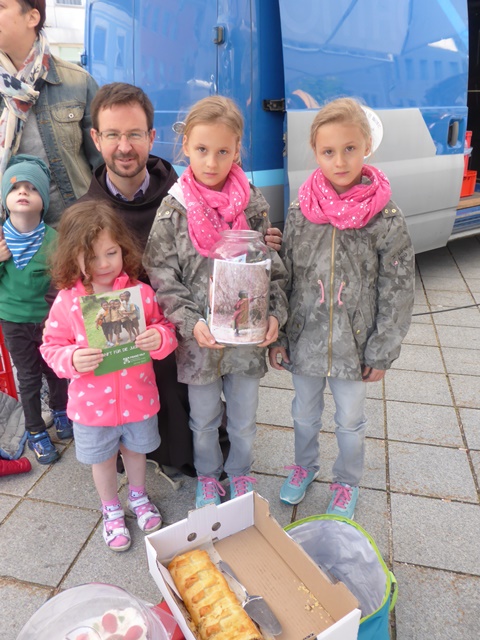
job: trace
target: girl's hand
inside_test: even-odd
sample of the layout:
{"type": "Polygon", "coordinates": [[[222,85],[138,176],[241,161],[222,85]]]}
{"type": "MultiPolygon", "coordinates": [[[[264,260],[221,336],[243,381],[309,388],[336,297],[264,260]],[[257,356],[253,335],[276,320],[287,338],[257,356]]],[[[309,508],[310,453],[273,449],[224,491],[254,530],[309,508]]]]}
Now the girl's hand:
{"type": "Polygon", "coordinates": [[[140,349],[148,352],[155,351],[159,349],[162,343],[162,337],[159,331],[155,329],[151,328],[140,334],[136,337],[135,342],[135,346],[140,349]]]}
{"type": "Polygon", "coordinates": [[[279,327],[277,318],[274,316],[269,316],[268,321],[267,334],[266,332],[265,340],[261,343],[256,346],[262,348],[266,347],[273,342],[277,341],[279,327]]]}
{"type": "Polygon", "coordinates": [[[12,254],[11,253],[3,236],[0,240],[0,262],[3,262],[9,260],[12,254]]]}
{"type": "Polygon", "coordinates": [[[220,349],[226,348],[225,345],[223,345],[216,343],[215,339],[211,333],[207,325],[204,321],[198,321],[195,326],[193,330],[193,334],[198,344],[201,348],[220,349]]]}
{"type": "Polygon", "coordinates": [[[368,366],[364,365],[362,368],[362,380],[365,382],[375,382],[380,381],[384,378],[386,371],[384,370],[378,370],[368,366]]]}
{"type": "Polygon", "coordinates": [[[101,349],[87,348],[81,348],[74,351],[72,358],[73,365],[77,372],[84,373],[92,371],[96,369],[103,359],[103,354],[101,349]]]}
{"type": "Polygon", "coordinates": [[[282,245],[282,241],[283,237],[282,233],[278,228],[272,227],[267,229],[265,236],[265,244],[270,248],[278,252],[280,251],[282,245]]]}
{"type": "Polygon", "coordinates": [[[290,361],[288,357],[286,349],[283,347],[270,347],[269,350],[269,361],[272,368],[279,370],[284,370],[284,368],[280,363],[282,361],[289,363],[290,361]],[[280,362],[278,357],[280,355],[280,362]]]}

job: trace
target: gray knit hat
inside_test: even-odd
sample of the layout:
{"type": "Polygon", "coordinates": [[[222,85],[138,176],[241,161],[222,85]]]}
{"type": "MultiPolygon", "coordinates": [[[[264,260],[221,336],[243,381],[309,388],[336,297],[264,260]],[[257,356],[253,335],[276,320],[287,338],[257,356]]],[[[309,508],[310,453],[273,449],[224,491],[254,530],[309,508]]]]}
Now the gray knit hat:
{"type": "Polygon", "coordinates": [[[6,199],[16,182],[27,181],[34,185],[41,197],[43,202],[43,213],[47,212],[50,201],[50,183],[51,175],[49,169],[43,160],[34,156],[23,154],[19,154],[11,158],[2,178],[1,185],[1,194],[3,206],[8,215],[9,212],[6,203],[6,199]]]}

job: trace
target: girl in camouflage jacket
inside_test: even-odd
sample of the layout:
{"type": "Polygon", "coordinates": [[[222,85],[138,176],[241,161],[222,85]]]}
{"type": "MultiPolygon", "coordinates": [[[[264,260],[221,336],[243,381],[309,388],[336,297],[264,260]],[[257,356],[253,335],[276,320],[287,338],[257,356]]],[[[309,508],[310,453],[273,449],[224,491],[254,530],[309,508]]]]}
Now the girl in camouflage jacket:
{"type": "Polygon", "coordinates": [[[243,119],[236,105],[227,98],[213,96],[202,100],[191,108],[183,128],[183,150],[191,163],[163,201],[157,213],[144,254],[144,265],[167,318],[176,325],[179,336],[177,356],[178,380],[188,384],[190,407],[190,426],[193,432],[194,462],[198,478],[196,497],[196,507],[211,503],[218,504],[225,491],[219,481],[223,465],[218,433],[224,409],[221,399],[222,390],[225,397],[230,450],[224,466],[230,481],[230,496],[234,497],[251,491],[254,480],[248,475],[252,461],[252,448],[256,430],[256,416],[259,382],[266,372],[265,347],[278,339],[278,328],[286,322],[287,304],[283,291],[286,281],[286,272],[276,252],[269,252],[272,261],[268,328],[264,342],[256,346],[224,346],[215,341],[204,319],[209,279],[208,260],[209,249],[220,239],[220,232],[225,229],[253,229],[264,234],[269,226],[268,205],[259,190],[252,186],[238,164],[243,127],[243,119]]]}
{"type": "Polygon", "coordinates": [[[369,123],[362,107],[352,98],[334,100],[319,111],[312,124],[310,140],[319,167],[299,189],[299,198],[290,207],[286,223],[282,254],[289,278],[286,290],[291,310],[284,336],[269,350],[270,363],[276,369],[286,368],[292,372],[295,391],[292,407],[295,435],[295,464],[286,468],[291,471],[281,488],[280,499],[287,504],[297,504],[304,498],[306,490],[319,473],[319,434],[324,403],[323,395],[327,379],[336,404],[335,423],[339,453],[333,469],[332,499],[326,512],[353,518],[363,470],[366,422],[364,410],[367,383],[381,380],[399,354],[401,343],[410,325],[414,296],[414,253],[403,215],[390,198],[391,192],[388,180],[378,169],[364,164],[364,158],[371,153],[372,139],[369,123]]]}

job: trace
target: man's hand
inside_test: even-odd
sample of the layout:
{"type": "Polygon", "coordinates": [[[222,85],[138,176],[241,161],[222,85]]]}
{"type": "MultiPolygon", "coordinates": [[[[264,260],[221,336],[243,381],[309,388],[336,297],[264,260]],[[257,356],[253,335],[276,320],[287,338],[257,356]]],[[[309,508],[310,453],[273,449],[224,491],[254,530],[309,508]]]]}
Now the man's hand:
{"type": "Polygon", "coordinates": [[[267,229],[265,237],[265,244],[270,248],[278,252],[280,251],[282,243],[283,235],[281,231],[277,228],[274,227],[267,229]]]}
{"type": "Polygon", "coordinates": [[[0,240],[0,262],[4,262],[10,259],[11,255],[12,255],[7,245],[6,240],[2,237],[0,240]]]}
{"type": "Polygon", "coordinates": [[[87,348],[82,348],[74,351],[72,358],[73,365],[77,372],[84,373],[92,371],[96,369],[103,359],[103,354],[101,349],[87,348]]]}
{"type": "Polygon", "coordinates": [[[378,370],[368,366],[364,365],[362,368],[362,380],[365,382],[376,382],[380,381],[384,378],[386,371],[384,370],[378,370]]]}
{"type": "Polygon", "coordinates": [[[262,348],[263,348],[276,341],[278,337],[278,333],[279,327],[277,318],[274,316],[269,316],[268,321],[267,334],[266,332],[265,340],[261,343],[256,346],[262,348]]]}
{"type": "Polygon", "coordinates": [[[151,328],[138,335],[135,340],[135,346],[140,349],[144,351],[155,351],[159,349],[161,345],[162,341],[162,337],[160,333],[155,329],[151,328]]]}
{"type": "Polygon", "coordinates": [[[277,370],[284,370],[284,367],[279,363],[282,361],[289,363],[290,361],[288,357],[286,349],[283,347],[278,346],[276,347],[271,347],[269,350],[269,360],[271,367],[277,370]]]}
{"type": "Polygon", "coordinates": [[[198,344],[202,348],[219,349],[223,349],[226,345],[217,344],[207,325],[204,321],[198,321],[193,330],[193,334],[198,344]]]}

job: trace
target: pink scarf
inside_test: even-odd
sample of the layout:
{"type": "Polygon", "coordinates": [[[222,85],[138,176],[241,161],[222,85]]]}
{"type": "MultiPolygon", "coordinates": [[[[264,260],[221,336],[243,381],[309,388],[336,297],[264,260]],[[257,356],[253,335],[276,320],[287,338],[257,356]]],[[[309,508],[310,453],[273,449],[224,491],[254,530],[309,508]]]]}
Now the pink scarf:
{"type": "Polygon", "coordinates": [[[190,167],[186,169],[180,178],[180,182],[185,200],[190,238],[197,252],[203,256],[207,257],[211,248],[221,238],[220,231],[227,229],[234,229],[245,230],[250,228],[247,221],[244,211],[250,201],[250,187],[248,179],[242,169],[238,165],[233,164],[222,191],[215,191],[197,182],[190,167]]]}
{"type": "Polygon", "coordinates": [[[391,192],[389,181],[381,171],[369,165],[364,165],[362,169],[362,175],[368,179],[369,183],[361,183],[352,187],[345,193],[337,194],[331,184],[324,176],[319,168],[302,184],[299,190],[299,200],[302,213],[310,221],[316,224],[330,224],[340,229],[361,228],[365,226],[371,218],[380,212],[390,200],[391,192]]]}

